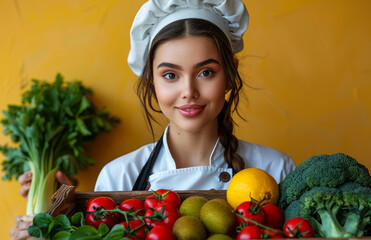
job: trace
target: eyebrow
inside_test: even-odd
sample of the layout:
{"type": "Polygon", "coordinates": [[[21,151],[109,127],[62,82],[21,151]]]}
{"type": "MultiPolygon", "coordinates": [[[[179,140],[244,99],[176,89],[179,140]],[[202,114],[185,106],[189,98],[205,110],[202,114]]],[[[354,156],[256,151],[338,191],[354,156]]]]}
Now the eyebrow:
{"type": "Polygon", "coordinates": [[[209,58],[211,59],[208,59],[199,63],[194,66],[196,68],[212,63],[214,63],[220,65],[220,63],[215,59],[209,58]]]}
{"type": "Polygon", "coordinates": [[[157,67],[157,69],[163,67],[167,67],[176,69],[181,70],[183,69],[178,65],[166,62],[164,62],[160,63],[157,67]]]}
{"type": "MultiPolygon", "coordinates": [[[[198,68],[208,64],[213,63],[220,65],[220,63],[215,59],[213,59],[211,58],[201,62],[194,65],[194,68],[198,68]]],[[[157,69],[163,67],[168,67],[180,70],[183,70],[181,66],[167,62],[161,62],[157,67],[157,69]]]]}

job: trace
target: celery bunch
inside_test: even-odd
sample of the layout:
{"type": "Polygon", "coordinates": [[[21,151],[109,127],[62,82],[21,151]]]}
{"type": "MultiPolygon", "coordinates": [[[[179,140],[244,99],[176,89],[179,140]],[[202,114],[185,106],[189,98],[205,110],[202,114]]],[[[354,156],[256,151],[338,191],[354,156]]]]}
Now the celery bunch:
{"type": "Polygon", "coordinates": [[[3,180],[9,180],[13,177],[17,178],[27,170],[32,170],[33,176],[28,196],[27,207],[27,214],[32,215],[47,211],[51,205],[51,197],[57,186],[55,179],[56,171],[60,170],[70,177],[74,176],[80,170],[94,164],[94,160],[86,154],[84,144],[94,138],[98,133],[111,131],[118,120],[110,115],[104,108],[98,111],[88,97],[93,95],[92,90],[83,86],[79,81],[64,83],[62,76],[58,73],[55,80],[52,84],[45,81],[33,80],[32,88],[22,94],[22,105],[8,105],[8,109],[3,112],[4,117],[1,121],[3,128],[3,133],[10,136],[16,147],[0,146],[0,150],[7,159],[2,162],[3,180]]]}

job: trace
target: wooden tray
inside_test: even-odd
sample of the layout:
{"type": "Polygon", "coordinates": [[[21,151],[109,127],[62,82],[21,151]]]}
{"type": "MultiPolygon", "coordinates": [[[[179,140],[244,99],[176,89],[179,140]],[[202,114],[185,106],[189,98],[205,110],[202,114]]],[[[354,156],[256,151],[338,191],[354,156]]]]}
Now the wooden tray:
{"type": "MultiPolygon", "coordinates": [[[[111,197],[119,205],[123,200],[131,198],[136,198],[144,200],[146,196],[150,195],[152,193],[149,191],[121,191],[99,192],[75,192],[75,187],[73,186],[62,185],[55,193],[52,198],[53,203],[51,207],[47,212],[53,216],[56,216],[60,214],[66,214],[69,218],[76,212],[81,211],[85,211],[85,205],[86,201],[93,197],[106,196],[111,197]]],[[[193,190],[191,191],[176,191],[179,195],[182,201],[188,197],[197,195],[202,196],[208,199],[219,198],[226,199],[226,190],[193,190]]],[[[371,239],[371,237],[365,237],[361,238],[327,238],[327,240],[348,240],[371,239]]],[[[309,240],[321,240],[325,238],[305,238],[309,240]]]]}
{"type": "MultiPolygon", "coordinates": [[[[51,207],[47,212],[53,216],[56,216],[60,214],[65,214],[70,217],[74,213],[80,211],[85,211],[85,205],[86,201],[93,197],[106,196],[112,198],[119,205],[123,200],[131,198],[135,198],[143,200],[149,195],[152,194],[151,191],[120,191],[98,192],[75,192],[75,187],[73,186],[62,185],[55,193],[52,198],[53,203],[51,207]]],[[[208,199],[219,198],[226,199],[226,190],[193,190],[191,191],[176,191],[179,195],[182,201],[188,197],[196,195],[204,197],[208,199]]]]}

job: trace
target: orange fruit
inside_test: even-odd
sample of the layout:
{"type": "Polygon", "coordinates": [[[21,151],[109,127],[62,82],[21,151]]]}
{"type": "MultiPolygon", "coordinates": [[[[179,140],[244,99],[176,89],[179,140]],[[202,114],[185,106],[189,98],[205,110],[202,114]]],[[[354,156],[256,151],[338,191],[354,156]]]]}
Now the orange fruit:
{"type": "Polygon", "coordinates": [[[279,197],[279,188],[277,183],[273,177],[268,173],[262,169],[254,168],[247,168],[240,171],[234,175],[227,189],[226,194],[227,200],[230,206],[235,209],[242,203],[246,201],[250,201],[252,198],[258,201],[265,197],[264,203],[269,204],[267,203],[276,204],[279,197]]]}

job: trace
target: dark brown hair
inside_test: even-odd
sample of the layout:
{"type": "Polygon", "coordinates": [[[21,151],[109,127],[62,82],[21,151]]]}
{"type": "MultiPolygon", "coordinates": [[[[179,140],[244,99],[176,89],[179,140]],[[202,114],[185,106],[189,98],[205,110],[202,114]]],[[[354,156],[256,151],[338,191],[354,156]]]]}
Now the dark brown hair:
{"type": "Polygon", "coordinates": [[[226,91],[227,97],[223,108],[218,117],[218,126],[219,138],[221,143],[225,149],[224,156],[227,163],[237,172],[245,168],[243,159],[237,154],[238,142],[237,138],[233,134],[234,122],[231,115],[235,110],[238,114],[237,108],[239,101],[239,95],[243,82],[237,70],[236,60],[232,51],[230,43],[228,39],[222,31],[215,25],[207,21],[199,19],[184,19],[172,23],[163,28],[156,36],[152,42],[145,67],[137,85],[137,93],[144,109],[146,118],[153,134],[153,127],[151,122],[156,121],[150,111],[161,112],[161,110],[156,109],[152,101],[154,99],[156,99],[153,81],[153,62],[156,49],[161,44],[169,40],[182,38],[188,35],[195,36],[204,36],[213,39],[219,52],[226,77],[228,91],[226,91]]]}

